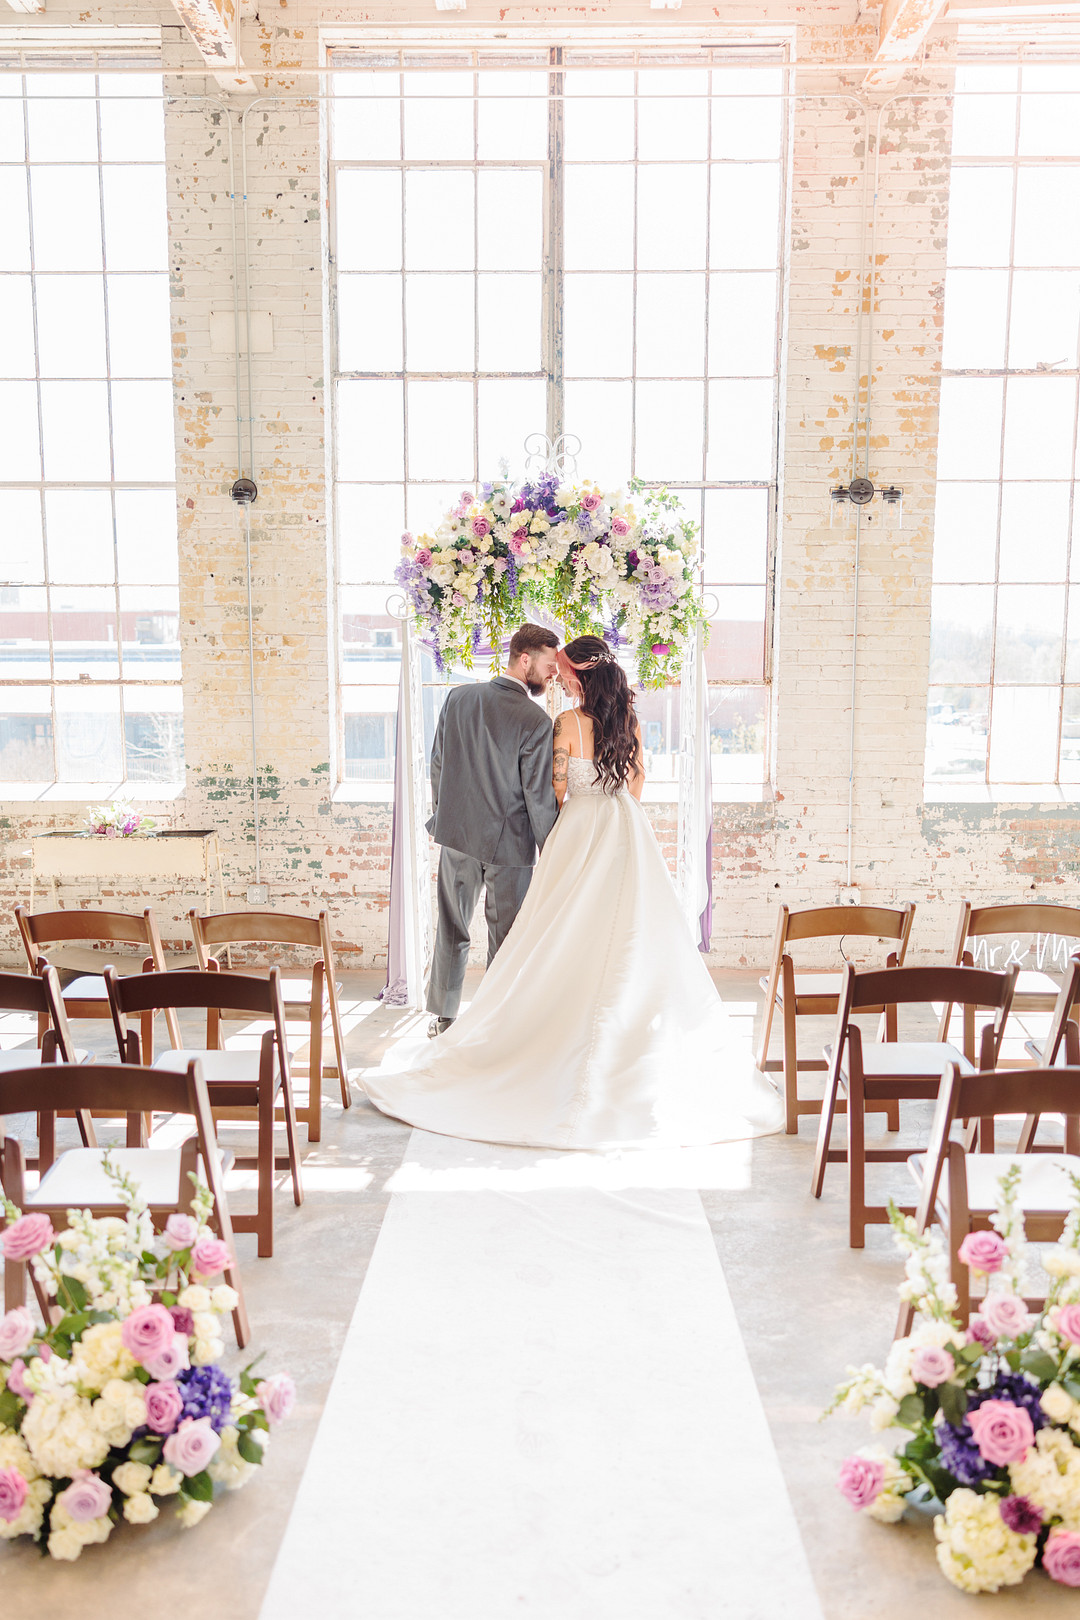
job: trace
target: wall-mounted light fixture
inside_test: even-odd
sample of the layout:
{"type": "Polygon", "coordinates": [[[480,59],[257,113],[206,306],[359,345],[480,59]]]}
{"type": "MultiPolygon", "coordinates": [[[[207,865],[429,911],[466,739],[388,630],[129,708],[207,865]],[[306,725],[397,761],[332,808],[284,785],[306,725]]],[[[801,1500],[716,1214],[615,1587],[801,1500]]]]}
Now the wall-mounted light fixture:
{"type": "MultiPolygon", "coordinates": [[[[893,484],[877,489],[868,477],[855,477],[847,486],[839,485],[831,490],[830,515],[830,527],[834,525],[838,513],[842,516],[851,505],[857,508],[869,507],[877,497],[881,502],[883,510],[880,517],[892,526],[903,527],[903,490],[893,484]]],[[[874,514],[868,511],[866,515],[866,522],[872,522],[874,514]]]]}

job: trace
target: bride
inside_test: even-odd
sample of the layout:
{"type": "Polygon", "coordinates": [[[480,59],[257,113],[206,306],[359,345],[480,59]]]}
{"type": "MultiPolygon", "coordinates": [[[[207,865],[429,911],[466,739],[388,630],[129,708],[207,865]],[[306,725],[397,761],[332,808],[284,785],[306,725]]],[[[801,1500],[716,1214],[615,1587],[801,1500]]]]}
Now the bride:
{"type": "Polygon", "coordinates": [[[735,1043],[730,1021],[684,920],[668,870],[640,800],[645,775],[633,693],[618,660],[601,639],[584,635],[557,654],[563,688],[576,704],[555,720],[553,782],[561,813],[544,846],[520,912],[467,1008],[442,1036],[412,1054],[400,1051],[363,1077],[368,1096],[383,1112],[430,1131],[494,1143],[565,1149],[707,1144],[773,1133],[783,1127],[780,1099],[735,1043]]]}

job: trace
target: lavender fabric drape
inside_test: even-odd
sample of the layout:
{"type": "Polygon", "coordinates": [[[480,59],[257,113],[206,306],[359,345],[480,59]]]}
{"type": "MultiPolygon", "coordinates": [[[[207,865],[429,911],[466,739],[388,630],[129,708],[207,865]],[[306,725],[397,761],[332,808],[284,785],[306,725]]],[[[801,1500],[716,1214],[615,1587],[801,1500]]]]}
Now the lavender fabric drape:
{"type": "MultiPolygon", "coordinates": [[[[713,829],[712,818],[710,814],[706,839],[705,869],[707,876],[707,902],[700,916],[700,938],[699,949],[703,954],[710,950],[713,921],[713,829]]],[[[711,758],[707,762],[711,770],[711,758]]]]}
{"type": "Polygon", "coordinates": [[[403,796],[407,789],[407,775],[404,754],[404,728],[400,719],[405,698],[404,653],[399,682],[398,717],[396,728],[395,763],[392,819],[390,881],[386,983],[378,998],[390,1006],[408,1006],[407,991],[405,928],[405,908],[411,899],[405,894],[404,859],[400,835],[403,813],[403,796]]]}

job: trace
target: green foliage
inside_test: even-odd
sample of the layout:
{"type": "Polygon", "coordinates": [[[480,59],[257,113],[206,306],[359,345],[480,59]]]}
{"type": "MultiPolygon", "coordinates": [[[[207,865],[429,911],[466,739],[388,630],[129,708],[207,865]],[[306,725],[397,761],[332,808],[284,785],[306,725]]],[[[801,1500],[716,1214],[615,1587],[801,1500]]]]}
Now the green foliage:
{"type": "Polygon", "coordinates": [[[899,1405],[896,1421],[899,1426],[915,1429],[922,1423],[926,1414],[926,1406],[923,1397],[914,1392],[903,1397],[899,1405]]]}
{"type": "Polygon", "coordinates": [[[5,1387],[0,1392],[0,1425],[10,1429],[16,1429],[20,1427],[24,1410],[24,1402],[10,1390],[5,1387]]]}
{"type": "Polygon", "coordinates": [[[213,1500],[214,1489],[212,1480],[207,1470],[187,1478],[183,1493],[196,1500],[208,1502],[213,1500]]]}
{"type": "Polygon", "coordinates": [[[131,1461],[144,1464],[151,1467],[155,1467],[161,1457],[163,1441],[144,1437],[134,1441],[131,1445],[128,1454],[131,1461]]]}
{"type": "Polygon", "coordinates": [[[250,1433],[241,1431],[237,1441],[237,1450],[244,1461],[259,1466],[263,1460],[263,1446],[253,1439],[250,1433]]]}

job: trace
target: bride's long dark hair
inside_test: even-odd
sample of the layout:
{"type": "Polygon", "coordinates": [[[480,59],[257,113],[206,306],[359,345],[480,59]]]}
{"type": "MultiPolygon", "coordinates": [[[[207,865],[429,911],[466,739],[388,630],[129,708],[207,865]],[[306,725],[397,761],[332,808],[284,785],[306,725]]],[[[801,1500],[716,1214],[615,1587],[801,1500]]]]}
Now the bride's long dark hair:
{"type": "Polygon", "coordinates": [[[587,634],[567,644],[558,657],[567,685],[580,684],[581,710],[593,723],[593,748],[597,782],[607,793],[614,793],[641,768],[637,731],[634,694],[616,656],[601,638],[587,634]],[[568,672],[563,663],[564,657],[572,669],[568,672]]]}

